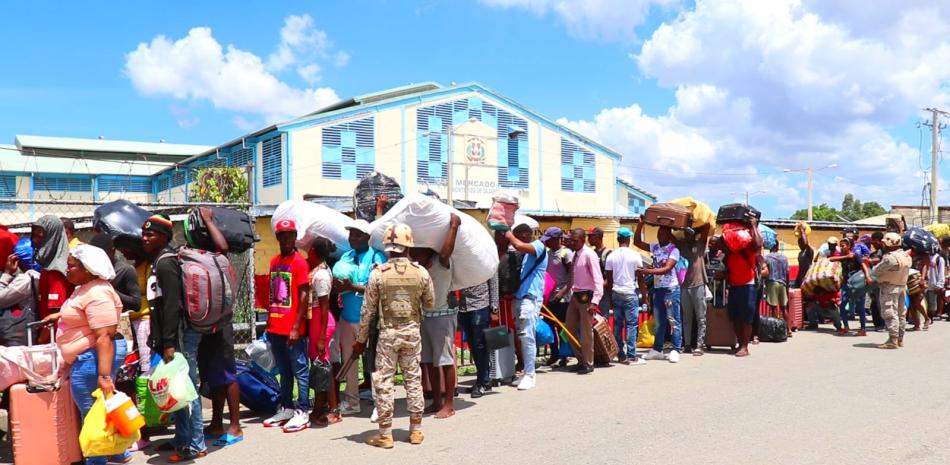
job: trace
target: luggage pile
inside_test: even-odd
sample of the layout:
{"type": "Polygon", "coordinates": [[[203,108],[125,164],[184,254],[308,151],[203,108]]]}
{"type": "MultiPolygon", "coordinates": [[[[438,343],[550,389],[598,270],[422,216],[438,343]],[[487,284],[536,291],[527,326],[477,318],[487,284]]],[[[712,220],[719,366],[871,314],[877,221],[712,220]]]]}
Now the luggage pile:
{"type": "Polygon", "coordinates": [[[804,296],[808,297],[819,293],[828,292],[838,292],[842,284],[842,271],[840,263],[836,262],[832,262],[826,258],[819,258],[809,269],[803,280],[801,289],[804,296]]]}

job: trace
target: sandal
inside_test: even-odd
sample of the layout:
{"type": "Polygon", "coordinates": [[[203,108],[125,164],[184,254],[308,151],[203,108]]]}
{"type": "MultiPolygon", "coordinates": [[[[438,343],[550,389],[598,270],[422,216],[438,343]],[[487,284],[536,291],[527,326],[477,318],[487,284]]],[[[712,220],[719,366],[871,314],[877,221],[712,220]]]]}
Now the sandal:
{"type": "Polygon", "coordinates": [[[235,436],[228,433],[221,436],[212,443],[213,446],[218,447],[224,447],[233,445],[244,440],[243,434],[239,436],[235,436]]]}
{"type": "Polygon", "coordinates": [[[205,457],[208,455],[207,451],[196,452],[192,452],[180,452],[172,455],[167,458],[169,463],[178,463],[188,461],[192,461],[201,458],[205,457]]]}
{"type": "Polygon", "coordinates": [[[173,445],[171,441],[168,441],[154,447],[153,450],[157,452],[175,452],[179,449],[174,445],[173,445]]]}

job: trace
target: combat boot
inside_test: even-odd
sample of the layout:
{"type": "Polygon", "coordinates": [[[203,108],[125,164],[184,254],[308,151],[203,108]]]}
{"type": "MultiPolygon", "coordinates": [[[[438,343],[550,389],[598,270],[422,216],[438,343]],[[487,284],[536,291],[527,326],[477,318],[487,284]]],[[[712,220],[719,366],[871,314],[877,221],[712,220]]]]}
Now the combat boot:
{"type": "Polygon", "coordinates": [[[903,338],[902,336],[898,338],[897,343],[898,347],[903,347],[903,338]]]}
{"type": "Polygon", "coordinates": [[[367,444],[376,447],[387,449],[392,449],[394,446],[394,440],[392,434],[386,435],[381,434],[377,434],[367,439],[367,444]]]}
{"type": "Polygon", "coordinates": [[[893,338],[889,337],[888,340],[881,344],[877,346],[880,349],[897,349],[899,345],[895,342],[893,338]]]}
{"type": "Polygon", "coordinates": [[[419,445],[423,443],[424,437],[424,433],[420,430],[410,432],[409,439],[410,444],[415,445],[419,445]]]}

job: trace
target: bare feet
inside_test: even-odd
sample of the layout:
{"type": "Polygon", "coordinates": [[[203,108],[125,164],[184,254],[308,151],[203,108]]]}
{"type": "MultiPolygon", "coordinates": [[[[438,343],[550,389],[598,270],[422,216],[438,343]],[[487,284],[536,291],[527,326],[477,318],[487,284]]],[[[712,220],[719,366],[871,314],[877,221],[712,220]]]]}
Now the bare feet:
{"type": "Polygon", "coordinates": [[[735,356],[738,357],[745,357],[750,355],[750,352],[749,352],[747,347],[742,347],[736,352],[735,356]]]}
{"type": "Polygon", "coordinates": [[[433,402],[433,403],[426,407],[423,412],[425,414],[432,414],[438,412],[442,409],[442,406],[440,402],[433,402]]]}
{"type": "Polygon", "coordinates": [[[450,403],[443,406],[435,415],[435,419],[445,419],[455,415],[454,406],[450,403]]]}

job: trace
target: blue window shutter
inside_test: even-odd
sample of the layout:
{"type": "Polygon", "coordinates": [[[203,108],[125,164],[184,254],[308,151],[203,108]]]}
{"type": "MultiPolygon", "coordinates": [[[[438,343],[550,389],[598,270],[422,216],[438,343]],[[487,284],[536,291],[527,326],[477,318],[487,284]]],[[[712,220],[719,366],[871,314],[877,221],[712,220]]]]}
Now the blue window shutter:
{"type": "Polygon", "coordinates": [[[561,138],[561,185],[562,191],[592,193],[596,193],[596,158],[593,153],[580,147],[567,139],[561,138]]]}
{"type": "Polygon", "coordinates": [[[16,204],[11,202],[6,201],[6,199],[13,199],[17,197],[17,180],[16,176],[10,175],[2,175],[0,178],[0,210],[8,210],[16,208],[16,204]]]}
{"type": "Polygon", "coordinates": [[[150,178],[142,176],[122,176],[118,175],[112,176],[104,175],[98,177],[97,183],[97,188],[100,193],[151,193],[151,182],[150,178]]]}
{"type": "Polygon", "coordinates": [[[91,178],[70,177],[60,176],[41,176],[33,177],[34,190],[53,192],[92,192],[92,183],[91,178]]]}
{"type": "Polygon", "coordinates": [[[262,159],[263,187],[269,187],[278,185],[282,183],[283,170],[282,149],[282,137],[279,135],[270,139],[266,140],[262,143],[262,159]]]}
{"type": "Polygon", "coordinates": [[[375,121],[374,116],[322,128],[322,171],[324,179],[358,180],[371,173],[375,168],[375,121]]]}

